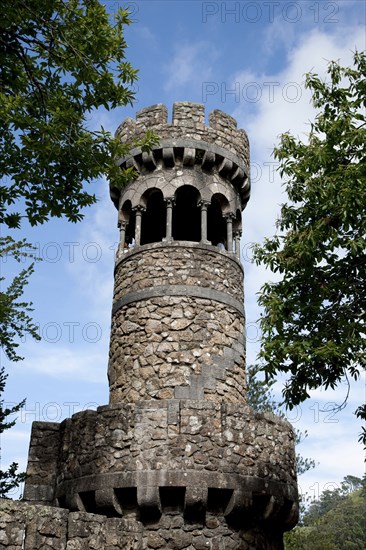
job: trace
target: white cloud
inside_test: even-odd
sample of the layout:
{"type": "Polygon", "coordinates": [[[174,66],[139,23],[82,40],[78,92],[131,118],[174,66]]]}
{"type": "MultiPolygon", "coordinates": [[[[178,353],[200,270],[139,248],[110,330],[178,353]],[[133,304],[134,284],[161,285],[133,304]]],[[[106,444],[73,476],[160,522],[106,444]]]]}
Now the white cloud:
{"type": "Polygon", "coordinates": [[[117,212],[109,196],[109,186],[105,179],[99,180],[100,192],[99,203],[87,215],[83,223],[79,225],[79,230],[76,236],[76,242],[79,243],[74,261],[67,264],[67,270],[73,279],[73,285],[77,285],[89,311],[94,315],[98,312],[98,318],[109,319],[112,305],[113,275],[114,258],[118,243],[119,233],[117,227],[117,212]]]}
{"type": "Polygon", "coordinates": [[[175,53],[169,64],[165,67],[166,79],[164,86],[165,91],[176,91],[188,85],[191,87],[196,83],[202,84],[202,82],[211,78],[212,71],[211,64],[218,58],[218,54],[212,43],[202,41],[192,44],[180,45],[176,47],[175,53]]]}
{"type": "MultiPolygon", "coordinates": [[[[27,373],[32,372],[60,380],[85,381],[89,383],[103,384],[106,385],[107,360],[108,356],[103,341],[91,345],[90,351],[86,346],[78,348],[75,346],[59,346],[52,343],[52,354],[51,349],[45,342],[37,348],[38,343],[30,343],[26,350],[27,356],[27,373]]],[[[90,339],[95,337],[95,330],[92,337],[92,326],[89,331],[90,335],[90,339]]]]}
{"type": "Polygon", "coordinates": [[[144,42],[144,47],[155,48],[158,46],[158,41],[156,36],[151,30],[151,29],[146,26],[140,25],[136,25],[134,28],[135,35],[136,33],[139,38],[139,40],[144,42]]]}
{"type": "MultiPolygon", "coordinates": [[[[278,73],[270,74],[256,74],[245,70],[233,74],[230,89],[239,84],[240,101],[232,114],[238,121],[238,125],[247,131],[251,144],[252,178],[252,194],[251,199],[244,213],[244,230],[241,245],[243,250],[250,242],[261,242],[265,236],[272,236],[275,232],[275,222],[280,210],[280,206],[286,199],[279,174],[275,171],[276,165],[271,154],[280,134],[290,130],[292,134],[306,140],[310,120],[314,118],[314,110],[310,102],[310,92],[303,89],[304,73],[311,70],[325,77],[328,60],[339,59],[344,66],[352,63],[352,52],[357,44],[359,49],[363,49],[364,39],[364,29],[356,25],[351,32],[345,33],[345,29],[339,26],[332,35],[323,33],[316,30],[304,36],[298,45],[290,50],[286,67],[278,73]],[[256,92],[258,96],[258,102],[253,102],[256,92]]],[[[244,264],[247,268],[246,275],[246,298],[248,317],[258,318],[258,310],[251,300],[264,282],[275,277],[262,267],[244,264]],[[254,306],[254,315],[248,305],[254,306]]]]}

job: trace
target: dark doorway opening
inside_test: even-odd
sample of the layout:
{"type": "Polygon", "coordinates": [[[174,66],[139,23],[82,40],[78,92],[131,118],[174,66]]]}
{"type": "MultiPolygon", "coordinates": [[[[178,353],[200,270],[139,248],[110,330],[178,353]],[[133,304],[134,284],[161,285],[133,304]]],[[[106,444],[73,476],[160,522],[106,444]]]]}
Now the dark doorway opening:
{"type": "Polygon", "coordinates": [[[212,198],[210,206],[208,207],[207,218],[207,222],[208,226],[207,231],[207,237],[210,242],[215,246],[219,243],[225,244],[227,236],[226,221],[223,215],[223,204],[224,200],[227,202],[225,198],[215,194],[212,198]]]}
{"type": "Polygon", "coordinates": [[[199,242],[201,239],[201,216],[198,204],[200,197],[199,192],[193,186],[185,185],[176,190],[175,201],[173,212],[172,235],[174,240],[181,240],[199,242]]]}
{"type": "Polygon", "coordinates": [[[146,210],[142,213],[141,230],[141,245],[157,242],[161,242],[165,236],[166,226],[166,204],[165,206],[163,195],[161,191],[157,189],[153,189],[146,192],[143,197],[147,198],[146,203],[146,210]]]}

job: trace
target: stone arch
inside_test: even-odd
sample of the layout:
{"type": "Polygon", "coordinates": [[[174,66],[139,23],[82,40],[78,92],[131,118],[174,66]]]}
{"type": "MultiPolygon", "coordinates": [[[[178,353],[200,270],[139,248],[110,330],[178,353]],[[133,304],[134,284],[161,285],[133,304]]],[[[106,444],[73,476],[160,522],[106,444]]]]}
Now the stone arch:
{"type": "Polygon", "coordinates": [[[124,204],[128,201],[130,201],[132,208],[135,208],[139,203],[141,195],[141,189],[136,188],[135,182],[134,181],[134,185],[129,186],[122,192],[121,199],[123,200],[123,204],[124,204]]]}
{"type": "MultiPolygon", "coordinates": [[[[208,190],[208,200],[211,201],[212,197],[216,195],[220,195],[224,198],[225,206],[225,214],[229,212],[235,212],[236,208],[240,207],[240,199],[239,195],[232,185],[227,182],[221,177],[217,174],[213,174],[211,181],[205,183],[206,189],[206,193],[208,190]]],[[[201,198],[204,198],[203,193],[201,198]]]]}
{"type": "Polygon", "coordinates": [[[155,187],[153,187],[145,191],[142,195],[140,201],[140,205],[143,206],[144,210],[142,214],[141,225],[141,245],[157,242],[161,242],[165,236],[166,220],[166,208],[162,191],[155,187]]]}
{"type": "Polygon", "coordinates": [[[174,240],[181,240],[197,242],[201,241],[201,217],[199,204],[201,196],[197,188],[191,185],[183,185],[176,190],[174,198],[175,202],[173,210],[173,214],[172,235],[174,240]]]}
{"type": "Polygon", "coordinates": [[[212,194],[211,202],[208,208],[207,219],[207,239],[214,245],[221,243],[226,247],[227,232],[226,221],[224,216],[230,212],[230,207],[229,202],[223,194],[219,193],[212,194]]]}
{"type": "Polygon", "coordinates": [[[142,182],[140,178],[131,183],[125,188],[123,190],[121,196],[121,203],[123,200],[123,204],[128,200],[130,200],[133,209],[138,206],[142,206],[146,205],[146,199],[142,198],[147,190],[148,191],[153,188],[162,189],[165,182],[164,178],[154,175],[150,175],[150,178],[148,175],[142,182]]]}

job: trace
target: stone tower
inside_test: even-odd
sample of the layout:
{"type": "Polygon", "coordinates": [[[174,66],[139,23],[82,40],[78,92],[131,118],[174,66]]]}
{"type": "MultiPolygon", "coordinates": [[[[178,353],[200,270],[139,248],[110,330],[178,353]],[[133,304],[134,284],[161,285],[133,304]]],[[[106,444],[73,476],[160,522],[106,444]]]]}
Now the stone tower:
{"type": "MultiPolygon", "coordinates": [[[[159,136],[160,142],[149,154],[137,149],[119,162],[121,168],[134,166],[139,176],[123,190],[111,189],[111,196],[118,211],[120,243],[116,258],[109,365],[110,404],[97,410],[80,412],[61,423],[33,423],[25,498],[30,503],[60,508],[47,508],[51,518],[62,517],[66,548],[219,550],[282,549],[283,532],[291,528],[297,521],[297,491],[293,434],[289,423],[271,414],[255,413],[246,403],[245,372],[245,317],[243,305],[243,270],[240,260],[241,213],[249,197],[249,145],[245,131],[237,129],[236,121],[219,110],[211,112],[206,126],[203,104],[175,103],[171,124],[165,106],[157,105],[139,111],[135,120],[129,118],[116,130],[122,141],[140,137],[150,128],[159,136]]],[[[34,548],[41,548],[41,542],[36,542],[34,548]]]]}

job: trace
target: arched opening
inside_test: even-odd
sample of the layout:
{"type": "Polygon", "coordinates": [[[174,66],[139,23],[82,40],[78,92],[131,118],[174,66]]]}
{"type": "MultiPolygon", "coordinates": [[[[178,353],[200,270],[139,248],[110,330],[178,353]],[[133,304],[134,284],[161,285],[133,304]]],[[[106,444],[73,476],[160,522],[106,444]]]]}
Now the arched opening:
{"type": "Polygon", "coordinates": [[[177,189],[175,196],[175,205],[173,211],[172,236],[174,240],[182,240],[199,242],[201,238],[201,217],[200,210],[198,203],[200,199],[200,195],[198,191],[195,187],[188,185],[184,185],[177,189]]]}
{"type": "Polygon", "coordinates": [[[126,223],[125,244],[126,248],[133,244],[135,236],[135,222],[136,220],[135,213],[132,209],[131,200],[126,200],[122,207],[121,214],[122,214],[121,219],[122,223],[126,223]]]}
{"type": "Polygon", "coordinates": [[[207,218],[207,237],[210,242],[216,246],[220,243],[222,243],[226,249],[227,247],[226,241],[227,237],[226,221],[222,214],[229,209],[229,204],[226,198],[221,194],[216,194],[212,196],[210,207],[208,207],[207,218]]]}
{"type": "Polygon", "coordinates": [[[163,195],[161,190],[154,188],[146,191],[141,198],[141,202],[146,204],[146,210],[142,213],[141,230],[141,245],[157,242],[161,242],[165,236],[166,220],[166,207],[164,201],[163,195]]]}

